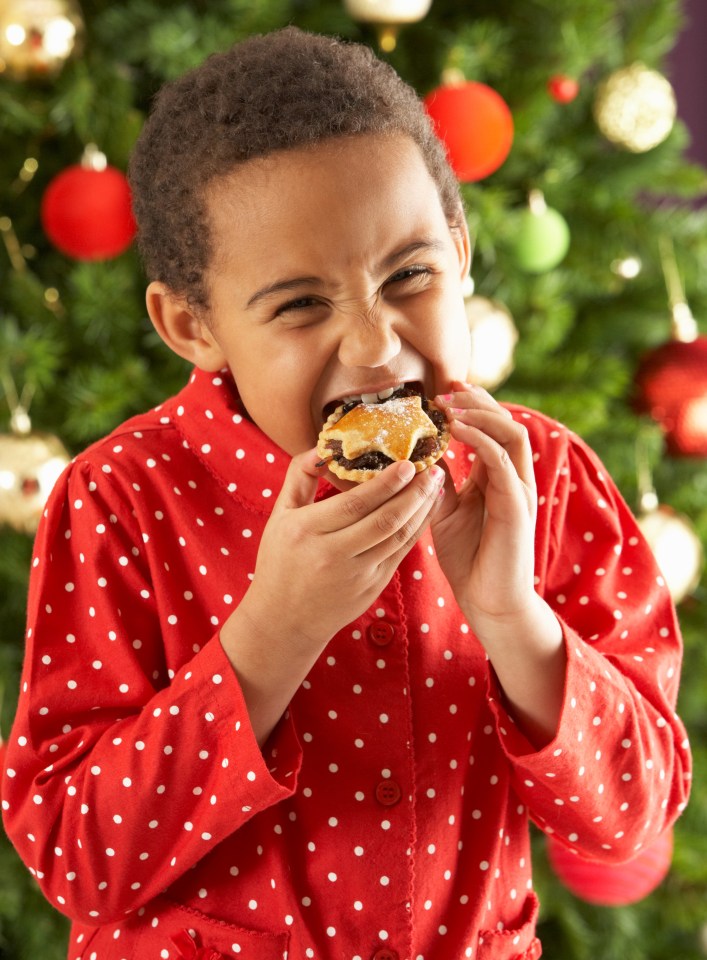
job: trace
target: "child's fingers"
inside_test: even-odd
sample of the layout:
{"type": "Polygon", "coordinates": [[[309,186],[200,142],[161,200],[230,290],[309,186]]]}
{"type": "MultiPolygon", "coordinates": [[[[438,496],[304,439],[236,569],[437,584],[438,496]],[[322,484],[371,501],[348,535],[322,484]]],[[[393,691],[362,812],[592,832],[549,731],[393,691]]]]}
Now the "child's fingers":
{"type": "Polygon", "coordinates": [[[455,380],[452,384],[454,393],[436,398],[436,401],[441,401],[441,405],[448,407],[476,408],[493,410],[508,418],[512,417],[510,411],[500,405],[486,390],[479,386],[464,383],[455,380]]]}
{"type": "Polygon", "coordinates": [[[317,528],[322,533],[330,533],[356,527],[356,537],[360,536],[363,529],[359,524],[368,520],[368,530],[374,527],[378,519],[382,529],[386,527],[387,517],[397,515],[401,509],[399,505],[389,505],[390,501],[408,487],[416,475],[414,465],[407,460],[391,464],[381,471],[380,475],[334,497],[317,504],[318,517],[317,528]],[[382,517],[378,512],[384,508],[382,517]]]}
{"type": "Polygon", "coordinates": [[[483,388],[455,381],[451,384],[455,393],[437,397],[436,401],[446,410],[452,435],[459,441],[476,448],[481,444],[477,452],[488,466],[496,466],[498,480],[503,476],[497,472],[500,465],[511,465],[519,477],[528,488],[534,488],[535,479],[531,449],[526,428],[514,420],[510,412],[502,406],[483,388]],[[492,445],[479,440],[478,430],[482,436],[489,438],[502,448],[505,454],[492,445]],[[506,464],[506,456],[511,463],[506,464]]]}
{"type": "Polygon", "coordinates": [[[443,488],[444,472],[440,467],[434,466],[417,475],[404,491],[383,504],[346,532],[345,542],[352,555],[363,555],[379,547],[375,562],[380,563],[405,545],[413,542],[438,499],[443,488]]]}
{"type": "MultiPolygon", "coordinates": [[[[321,532],[327,532],[344,527],[366,515],[404,488],[415,475],[415,467],[408,461],[402,461],[390,465],[377,477],[318,505],[320,513],[321,532]]],[[[293,457],[287,471],[284,483],[276,504],[276,508],[295,509],[313,503],[319,481],[327,472],[319,467],[320,457],[315,447],[293,457]]]]}
{"type": "Polygon", "coordinates": [[[315,447],[300,454],[294,456],[288,468],[280,494],[274,506],[273,513],[284,508],[298,508],[313,502],[316,492],[321,471],[315,467],[320,458],[315,447]]]}
{"type": "Polygon", "coordinates": [[[423,502],[411,517],[406,526],[398,531],[398,535],[390,537],[369,551],[368,558],[383,572],[385,577],[389,577],[428,528],[433,519],[437,516],[444,503],[443,484],[439,484],[433,494],[423,502]]]}
{"type": "Polygon", "coordinates": [[[508,416],[500,416],[497,411],[486,409],[473,408],[466,410],[451,410],[454,419],[450,421],[450,431],[455,438],[464,443],[475,448],[477,455],[481,455],[486,466],[499,468],[512,466],[520,479],[529,487],[533,487],[535,483],[532,454],[527,431],[523,425],[518,423],[508,416]],[[493,443],[484,443],[479,436],[493,443]]]}
{"type": "MultiPolygon", "coordinates": [[[[338,533],[340,556],[360,556],[379,545],[390,541],[392,545],[382,550],[382,559],[411,540],[436,500],[442,485],[443,473],[439,467],[416,474],[414,466],[408,461],[401,461],[388,466],[375,478],[314,505],[314,529],[321,535],[338,533]]],[[[316,451],[312,450],[294,457],[275,509],[297,509],[313,503],[319,476],[316,451]]]]}
{"type": "Polygon", "coordinates": [[[479,397],[484,397],[488,399],[493,403],[498,403],[486,389],[479,385],[464,381],[455,380],[451,382],[452,391],[464,392],[479,397]]]}

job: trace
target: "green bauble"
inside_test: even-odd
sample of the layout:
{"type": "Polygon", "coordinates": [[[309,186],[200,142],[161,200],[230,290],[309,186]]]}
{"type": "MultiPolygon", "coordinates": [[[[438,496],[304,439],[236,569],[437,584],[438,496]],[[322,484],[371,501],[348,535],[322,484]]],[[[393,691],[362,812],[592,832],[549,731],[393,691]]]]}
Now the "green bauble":
{"type": "Polygon", "coordinates": [[[516,232],[512,245],[513,256],[519,268],[529,273],[542,273],[552,270],[564,259],[570,244],[570,232],[567,222],[559,212],[542,204],[539,210],[532,205],[519,215],[516,232]]]}

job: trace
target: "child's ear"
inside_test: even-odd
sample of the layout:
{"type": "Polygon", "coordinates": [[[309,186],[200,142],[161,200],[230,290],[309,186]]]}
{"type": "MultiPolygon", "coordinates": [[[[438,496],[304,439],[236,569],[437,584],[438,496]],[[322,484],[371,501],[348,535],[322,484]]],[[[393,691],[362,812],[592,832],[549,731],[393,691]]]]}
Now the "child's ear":
{"type": "Polygon", "coordinates": [[[450,225],[450,229],[454,243],[456,248],[460,266],[460,276],[463,281],[468,276],[471,269],[472,251],[472,246],[466,217],[462,208],[460,207],[456,218],[450,225]]]}
{"type": "Polygon", "coordinates": [[[227,365],[225,356],[204,319],[199,317],[195,311],[190,308],[185,299],[175,295],[164,283],[153,281],[148,286],[146,294],[146,305],[152,323],[161,338],[171,350],[194,365],[208,372],[216,372],[227,365]]]}

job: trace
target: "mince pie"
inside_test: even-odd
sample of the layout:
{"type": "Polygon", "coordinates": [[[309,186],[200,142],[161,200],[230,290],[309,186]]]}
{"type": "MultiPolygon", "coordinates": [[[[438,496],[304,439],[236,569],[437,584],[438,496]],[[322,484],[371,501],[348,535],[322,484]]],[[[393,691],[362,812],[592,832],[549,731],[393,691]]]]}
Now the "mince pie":
{"type": "Polygon", "coordinates": [[[448,446],[450,435],[445,413],[427,398],[405,386],[395,391],[390,398],[376,403],[366,403],[358,398],[337,407],[324,424],[319,436],[317,450],[323,462],[327,462],[330,470],[339,478],[360,482],[370,479],[394,461],[410,459],[419,473],[439,460],[448,446]]]}

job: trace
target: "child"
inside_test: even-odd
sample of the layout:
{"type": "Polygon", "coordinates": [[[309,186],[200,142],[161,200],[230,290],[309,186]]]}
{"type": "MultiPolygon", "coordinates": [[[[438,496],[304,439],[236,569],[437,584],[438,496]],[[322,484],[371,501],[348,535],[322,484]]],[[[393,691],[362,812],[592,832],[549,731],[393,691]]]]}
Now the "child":
{"type": "Polygon", "coordinates": [[[7,831],[50,902],[73,919],[69,957],[90,960],[458,960],[532,960],[539,957],[527,818],[574,850],[606,862],[628,860],[671,825],[687,801],[690,759],[683,729],[674,713],[681,644],[669,594],[632,517],[597,459],[575,435],[537,412],[499,406],[484,390],[465,384],[469,344],[461,284],[469,269],[469,241],[458,188],[415,94],[365,48],[288,28],[238,45],[163,89],[134,154],[131,173],[152,321],[166,344],[196,367],[186,388],[159,408],[131,420],[74,460],[52,494],[35,546],[22,696],[8,748],[3,807],[7,831]],[[386,392],[405,382],[445,407],[453,439],[444,464],[415,474],[410,462],[394,463],[360,486],[336,480],[313,449],[322,423],[341,398],[386,392]]]}

